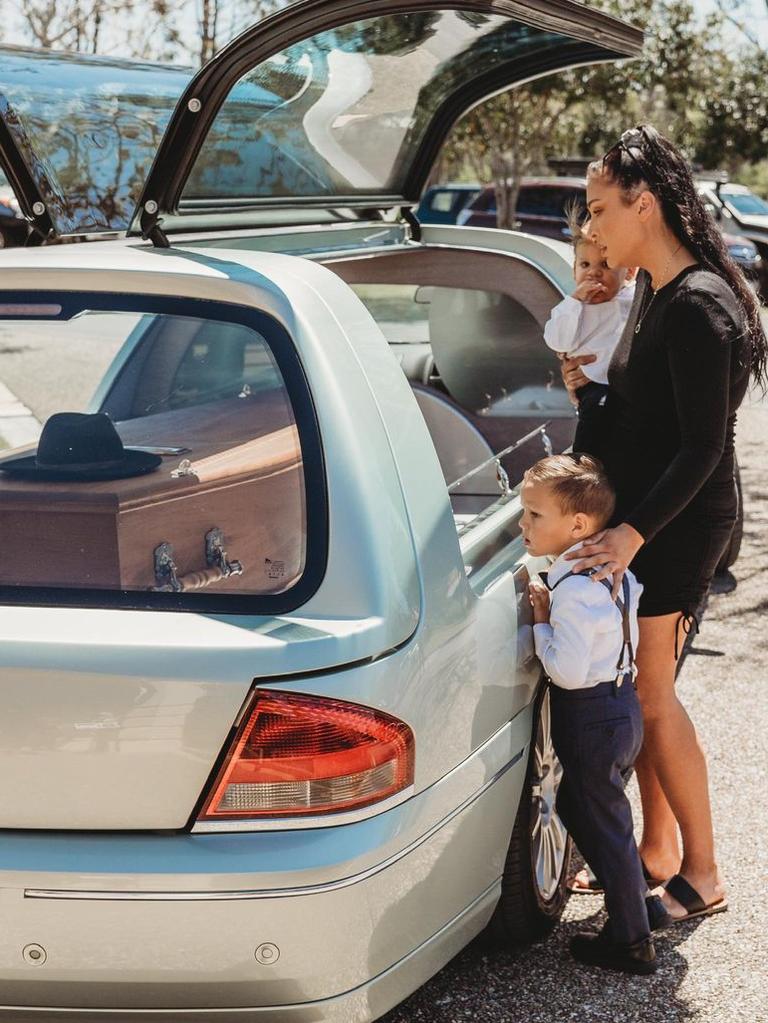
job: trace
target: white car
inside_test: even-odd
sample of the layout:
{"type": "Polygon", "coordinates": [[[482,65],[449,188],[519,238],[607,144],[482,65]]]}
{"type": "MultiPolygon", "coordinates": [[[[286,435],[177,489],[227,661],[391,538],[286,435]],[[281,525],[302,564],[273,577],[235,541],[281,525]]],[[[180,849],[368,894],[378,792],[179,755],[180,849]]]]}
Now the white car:
{"type": "Polygon", "coordinates": [[[486,95],[558,68],[638,54],[642,33],[574,2],[300,1],[242,35],[199,73],[46,53],[0,53],[1,160],[38,239],[123,232],[122,239],[16,249],[0,255],[0,529],[0,1019],[366,1021],[378,1017],[423,983],[491,920],[507,941],[545,934],[562,912],[569,843],[553,807],[560,773],[549,740],[547,699],[533,645],[526,581],[543,566],[523,550],[517,483],[524,465],[570,442],[575,420],[541,330],[551,308],[571,287],[571,252],[558,242],[482,229],[420,226],[395,214],[417,200],[435,154],[454,120],[486,95]]]}

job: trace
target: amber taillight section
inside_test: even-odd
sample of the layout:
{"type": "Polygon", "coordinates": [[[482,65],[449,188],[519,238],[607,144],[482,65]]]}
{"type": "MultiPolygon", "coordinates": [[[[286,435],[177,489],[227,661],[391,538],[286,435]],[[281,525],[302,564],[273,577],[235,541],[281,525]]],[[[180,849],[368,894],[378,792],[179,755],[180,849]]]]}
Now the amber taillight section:
{"type": "Polygon", "coordinates": [[[414,783],[414,736],[407,724],[385,713],[345,701],[258,689],[198,819],[204,821],[321,814],[363,807],[388,798],[414,783]]]}

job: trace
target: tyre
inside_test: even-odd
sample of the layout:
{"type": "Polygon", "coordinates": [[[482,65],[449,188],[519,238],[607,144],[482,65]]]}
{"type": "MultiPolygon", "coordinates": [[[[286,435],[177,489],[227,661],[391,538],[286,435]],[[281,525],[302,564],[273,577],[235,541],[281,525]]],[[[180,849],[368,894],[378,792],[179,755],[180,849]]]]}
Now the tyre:
{"type": "Polygon", "coordinates": [[[716,569],[716,573],[724,573],[735,563],[739,555],[743,537],[744,520],[743,515],[743,506],[742,487],[738,463],[735,468],[735,478],[738,504],[737,513],[737,519],[731,537],[716,569]]]}
{"type": "Polygon", "coordinates": [[[491,924],[494,937],[506,944],[528,943],[542,938],[549,933],[559,919],[567,900],[566,883],[570,857],[570,837],[555,811],[555,801],[562,770],[553,750],[550,731],[550,706],[548,688],[542,685],[534,707],[533,738],[526,779],[511,838],[502,879],[502,894],[491,924]]]}

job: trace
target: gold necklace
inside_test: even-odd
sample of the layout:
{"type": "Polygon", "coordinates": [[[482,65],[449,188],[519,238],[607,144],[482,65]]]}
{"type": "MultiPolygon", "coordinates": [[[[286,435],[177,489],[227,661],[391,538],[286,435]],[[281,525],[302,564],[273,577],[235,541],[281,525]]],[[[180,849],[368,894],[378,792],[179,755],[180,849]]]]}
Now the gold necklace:
{"type": "MultiPolygon", "coordinates": [[[[662,282],[656,289],[649,285],[652,294],[647,306],[640,314],[634,331],[635,335],[639,334],[642,324],[647,315],[658,292],[663,286],[662,282]]],[[[664,281],[668,270],[675,256],[682,246],[681,242],[670,256],[660,276],[660,281],[664,281]]]]}

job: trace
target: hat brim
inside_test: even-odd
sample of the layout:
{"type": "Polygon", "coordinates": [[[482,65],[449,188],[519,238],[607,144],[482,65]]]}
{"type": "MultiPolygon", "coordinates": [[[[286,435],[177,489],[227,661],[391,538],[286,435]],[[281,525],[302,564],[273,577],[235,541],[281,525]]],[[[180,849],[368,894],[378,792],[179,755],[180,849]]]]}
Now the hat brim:
{"type": "Polygon", "coordinates": [[[137,449],[125,448],[123,457],[117,465],[111,464],[107,467],[96,464],[90,467],[67,468],[64,464],[60,468],[42,467],[37,463],[35,454],[10,459],[0,460],[0,472],[25,480],[36,480],[72,482],[100,481],[125,478],[145,474],[155,470],[162,462],[161,456],[137,449]]]}

